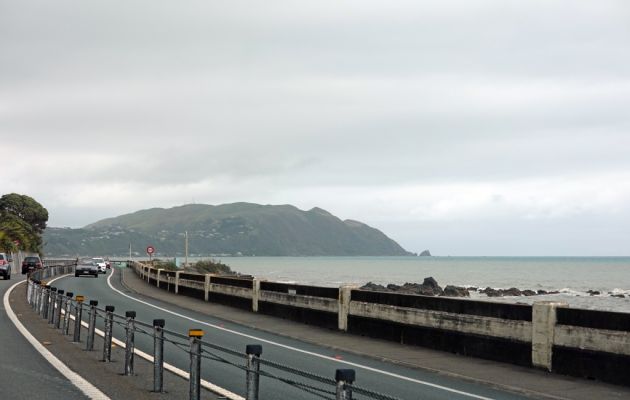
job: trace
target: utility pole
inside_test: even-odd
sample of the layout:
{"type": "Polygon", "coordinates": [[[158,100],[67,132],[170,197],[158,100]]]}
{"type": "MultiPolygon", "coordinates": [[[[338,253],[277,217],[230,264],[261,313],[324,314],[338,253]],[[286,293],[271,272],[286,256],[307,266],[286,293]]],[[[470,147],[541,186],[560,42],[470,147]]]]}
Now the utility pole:
{"type": "Polygon", "coordinates": [[[188,265],[188,233],[189,232],[185,231],[185,267],[189,266],[188,265]]]}

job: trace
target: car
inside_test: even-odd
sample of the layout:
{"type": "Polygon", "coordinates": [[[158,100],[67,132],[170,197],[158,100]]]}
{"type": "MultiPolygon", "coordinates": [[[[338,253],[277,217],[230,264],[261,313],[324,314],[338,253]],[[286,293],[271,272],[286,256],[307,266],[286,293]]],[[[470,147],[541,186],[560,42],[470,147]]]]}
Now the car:
{"type": "Polygon", "coordinates": [[[107,272],[107,265],[104,259],[100,257],[94,257],[92,259],[97,266],[98,268],[98,272],[103,274],[107,272]]]}
{"type": "Polygon", "coordinates": [[[88,258],[86,259],[80,259],[77,263],[75,270],[75,277],[78,277],[82,275],[91,275],[97,279],[99,272],[99,267],[94,260],[88,258]]]}
{"type": "Polygon", "coordinates": [[[22,274],[26,274],[29,273],[34,270],[41,269],[43,268],[43,264],[39,256],[28,256],[26,257],[25,257],[22,263],[22,274]]]}
{"type": "Polygon", "coordinates": [[[4,253],[0,253],[0,276],[2,276],[5,280],[9,280],[11,277],[11,273],[12,269],[11,264],[11,258],[4,253]]]}

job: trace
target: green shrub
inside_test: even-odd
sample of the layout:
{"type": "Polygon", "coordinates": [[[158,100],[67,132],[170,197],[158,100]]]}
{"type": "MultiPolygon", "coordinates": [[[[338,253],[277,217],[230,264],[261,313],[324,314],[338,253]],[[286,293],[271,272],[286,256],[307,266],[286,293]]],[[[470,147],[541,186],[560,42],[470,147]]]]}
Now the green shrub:
{"type": "Polygon", "coordinates": [[[229,266],[220,262],[213,260],[202,260],[195,263],[192,268],[200,273],[209,273],[225,275],[231,275],[236,274],[229,266]]]}
{"type": "Polygon", "coordinates": [[[174,261],[165,261],[157,259],[154,259],[152,263],[154,267],[154,268],[170,270],[178,270],[178,269],[174,261]]]}

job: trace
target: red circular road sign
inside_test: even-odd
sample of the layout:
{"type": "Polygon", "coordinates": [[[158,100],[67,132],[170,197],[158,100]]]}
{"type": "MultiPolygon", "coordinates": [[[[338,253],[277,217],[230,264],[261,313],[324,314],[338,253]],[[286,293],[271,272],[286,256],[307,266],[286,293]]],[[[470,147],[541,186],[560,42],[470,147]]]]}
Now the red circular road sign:
{"type": "Polygon", "coordinates": [[[151,255],[155,252],[155,248],[153,246],[149,246],[146,248],[146,252],[150,255],[151,255]]]}

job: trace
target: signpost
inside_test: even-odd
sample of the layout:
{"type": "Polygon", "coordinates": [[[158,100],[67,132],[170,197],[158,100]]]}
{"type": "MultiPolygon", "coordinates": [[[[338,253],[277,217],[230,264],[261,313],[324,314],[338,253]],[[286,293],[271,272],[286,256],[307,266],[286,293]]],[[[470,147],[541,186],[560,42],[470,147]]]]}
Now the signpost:
{"type": "Polygon", "coordinates": [[[155,248],[154,247],[149,245],[148,247],[147,245],[146,251],[150,258],[150,263],[152,260],[152,255],[154,254],[155,250],[155,248]]]}

